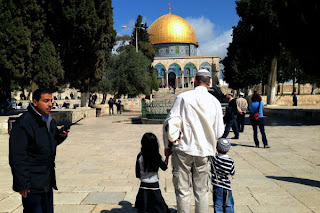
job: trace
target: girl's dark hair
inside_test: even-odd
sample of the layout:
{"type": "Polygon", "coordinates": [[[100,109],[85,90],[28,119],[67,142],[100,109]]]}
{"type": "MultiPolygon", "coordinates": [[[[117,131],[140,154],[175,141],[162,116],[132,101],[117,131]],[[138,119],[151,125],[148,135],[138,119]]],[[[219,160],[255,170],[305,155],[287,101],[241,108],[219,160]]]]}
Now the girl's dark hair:
{"type": "Polygon", "coordinates": [[[262,100],[261,97],[258,93],[254,93],[251,99],[252,102],[260,102],[262,100]]]}
{"type": "Polygon", "coordinates": [[[141,152],[143,157],[144,165],[144,172],[157,172],[159,168],[158,161],[157,161],[159,157],[161,158],[159,151],[159,146],[157,138],[153,133],[145,133],[142,138],[141,141],[141,152]]]}

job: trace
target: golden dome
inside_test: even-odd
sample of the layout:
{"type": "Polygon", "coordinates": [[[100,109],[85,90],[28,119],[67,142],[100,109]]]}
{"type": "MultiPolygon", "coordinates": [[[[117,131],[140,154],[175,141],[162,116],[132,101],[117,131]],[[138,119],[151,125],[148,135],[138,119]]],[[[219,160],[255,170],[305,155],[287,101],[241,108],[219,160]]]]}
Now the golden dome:
{"type": "Polygon", "coordinates": [[[152,44],[167,43],[190,43],[194,44],[198,46],[198,42],[197,41],[195,32],[192,27],[186,20],[179,16],[170,13],[165,15],[164,15],[159,18],[153,22],[151,26],[149,27],[148,32],[151,36],[149,38],[152,44]]]}

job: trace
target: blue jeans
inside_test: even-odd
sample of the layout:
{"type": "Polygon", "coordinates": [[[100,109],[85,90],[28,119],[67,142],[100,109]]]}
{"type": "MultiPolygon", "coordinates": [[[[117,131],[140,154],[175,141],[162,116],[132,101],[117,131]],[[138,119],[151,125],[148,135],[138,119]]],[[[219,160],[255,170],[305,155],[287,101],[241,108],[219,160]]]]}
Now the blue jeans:
{"type": "Polygon", "coordinates": [[[234,213],[234,202],[231,190],[223,189],[225,188],[213,186],[213,197],[214,209],[214,213],[234,213]]]}
{"type": "Polygon", "coordinates": [[[254,136],[254,141],[256,145],[259,145],[258,134],[257,126],[259,126],[260,132],[261,132],[262,140],[264,145],[268,145],[268,143],[265,132],[264,125],[264,121],[263,117],[256,120],[250,120],[251,122],[252,128],[253,126],[254,136]]]}

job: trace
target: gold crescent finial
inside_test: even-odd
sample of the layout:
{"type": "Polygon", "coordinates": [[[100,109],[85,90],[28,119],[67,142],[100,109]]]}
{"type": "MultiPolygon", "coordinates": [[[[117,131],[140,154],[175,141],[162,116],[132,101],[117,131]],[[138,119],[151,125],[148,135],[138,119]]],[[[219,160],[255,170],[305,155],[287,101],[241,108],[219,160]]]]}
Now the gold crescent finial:
{"type": "Polygon", "coordinates": [[[169,7],[169,14],[171,14],[171,3],[172,2],[168,3],[169,7]]]}

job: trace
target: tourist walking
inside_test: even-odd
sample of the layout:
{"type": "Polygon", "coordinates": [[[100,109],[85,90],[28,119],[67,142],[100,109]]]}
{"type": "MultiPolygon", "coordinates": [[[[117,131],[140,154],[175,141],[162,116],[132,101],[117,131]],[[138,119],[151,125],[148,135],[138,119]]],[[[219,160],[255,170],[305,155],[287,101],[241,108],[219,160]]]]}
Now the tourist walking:
{"type": "Polygon", "coordinates": [[[111,110],[113,115],[114,113],[114,108],[113,110],[114,101],[111,97],[108,102],[109,108],[109,115],[111,115],[111,110]]]}
{"type": "Polygon", "coordinates": [[[246,99],[244,97],[244,93],[240,92],[239,98],[236,99],[237,108],[238,112],[237,117],[237,122],[239,130],[239,132],[244,132],[244,124],[246,111],[248,107],[248,103],[246,99]]]}
{"type": "Polygon", "coordinates": [[[50,91],[45,89],[37,89],[33,94],[33,102],[29,105],[28,109],[16,122],[10,134],[9,145],[9,162],[13,177],[13,190],[22,194],[23,213],[53,213],[53,189],[57,190],[55,172],[55,158],[57,145],[61,144],[66,138],[69,131],[59,132],[56,121],[52,118],[50,114],[52,106],[52,95],[50,91]]]}
{"type": "Polygon", "coordinates": [[[257,127],[259,126],[260,131],[261,133],[262,139],[264,146],[264,148],[270,148],[270,146],[268,144],[267,138],[265,132],[264,121],[263,114],[264,104],[262,100],[260,95],[258,93],[254,93],[251,100],[252,101],[249,105],[249,109],[251,110],[250,116],[249,116],[251,124],[253,128],[254,134],[254,138],[255,146],[258,147],[259,147],[258,133],[257,127]]]}
{"type": "Polygon", "coordinates": [[[136,164],[136,177],[141,180],[140,187],[138,193],[136,197],[135,206],[138,210],[139,213],[145,213],[149,212],[156,213],[170,213],[170,211],[162,196],[161,191],[159,185],[159,180],[158,171],[160,167],[164,172],[167,168],[167,165],[163,161],[161,156],[159,152],[159,146],[157,137],[152,133],[145,133],[142,138],[141,143],[141,152],[138,154],[136,164]]]}
{"type": "Polygon", "coordinates": [[[297,101],[298,101],[296,93],[293,93],[293,106],[297,106],[297,101]]]}
{"type": "Polygon", "coordinates": [[[97,94],[95,92],[92,97],[93,105],[94,105],[97,99],[97,94]]]}
{"type": "Polygon", "coordinates": [[[117,110],[117,114],[121,114],[121,101],[119,98],[118,101],[116,103],[117,110]]]}
{"type": "Polygon", "coordinates": [[[220,138],[217,142],[217,154],[212,157],[211,170],[212,177],[211,182],[213,186],[213,195],[214,213],[234,213],[234,201],[231,188],[231,184],[228,175],[234,175],[235,171],[234,162],[227,154],[230,149],[231,145],[229,141],[224,138],[220,138]]]}
{"type": "Polygon", "coordinates": [[[177,202],[177,209],[179,213],[191,213],[191,187],[193,187],[193,191],[195,198],[195,212],[198,213],[208,212],[208,198],[210,171],[209,156],[214,156],[216,151],[216,140],[222,136],[224,130],[222,109],[219,101],[207,91],[210,84],[210,72],[206,70],[202,69],[196,75],[194,82],[195,90],[185,92],[178,95],[163,126],[163,133],[165,152],[166,156],[172,154],[173,180],[177,202]]]}
{"type": "Polygon", "coordinates": [[[229,134],[230,130],[231,127],[233,131],[235,136],[232,138],[230,139],[239,139],[239,130],[238,125],[236,120],[238,111],[236,101],[233,97],[233,95],[232,93],[228,93],[226,96],[227,100],[228,98],[229,104],[227,108],[226,107],[226,112],[224,118],[224,120],[226,124],[224,133],[222,137],[226,139],[229,134]]]}

